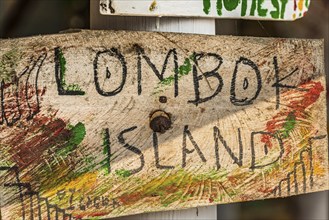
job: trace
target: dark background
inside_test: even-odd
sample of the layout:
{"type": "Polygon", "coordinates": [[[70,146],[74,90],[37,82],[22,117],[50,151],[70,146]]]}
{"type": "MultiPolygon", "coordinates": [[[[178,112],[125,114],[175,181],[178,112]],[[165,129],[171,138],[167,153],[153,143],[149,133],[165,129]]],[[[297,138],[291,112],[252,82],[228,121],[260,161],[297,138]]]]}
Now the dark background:
{"type": "MultiPolygon", "coordinates": [[[[12,38],[35,35],[57,33],[64,30],[71,29],[89,29],[90,25],[90,0],[0,0],[0,38],[12,38]]],[[[312,0],[310,9],[305,18],[292,22],[268,21],[254,21],[227,19],[228,20],[218,19],[216,22],[216,34],[221,35],[255,36],[262,37],[279,37],[298,38],[325,39],[325,46],[326,72],[328,77],[329,59],[329,48],[328,44],[329,38],[329,0],[312,0]]],[[[310,220],[324,220],[328,219],[328,200],[329,192],[323,192],[310,194],[281,199],[270,200],[223,205],[219,205],[217,214],[219,219],[226,220],[232,219],[251,220],[297,220],[301,219],[310,220]]]]}

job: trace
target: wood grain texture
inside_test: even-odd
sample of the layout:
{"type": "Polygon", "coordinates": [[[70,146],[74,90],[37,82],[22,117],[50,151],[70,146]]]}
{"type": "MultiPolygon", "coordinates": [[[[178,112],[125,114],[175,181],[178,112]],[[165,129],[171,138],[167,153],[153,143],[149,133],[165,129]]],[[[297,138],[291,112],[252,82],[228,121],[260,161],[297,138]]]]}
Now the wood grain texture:
{"type": "Polygon", "coordinates": [[[324,190],[328,190],[328,150],[326,120],[326,98],[323,59],[323,40],[309,40],[231,37],[160,33],[113,31],[83,31],[79,33],[36,37],[0,41],[1,103],[0,132],[1,146],[1,214],[3,219],[70,219],[115,217],[146,212],[173,210],[193,207],[287,196],[324,190]],[[159,110],[165,112],[171,120],[171,127],[163,133],[154,133],[150,127],[151,114],[159,110]]]}
{"type": "MultiPolygon", "coordinates": [[[[168,18],[164,17],[160,18],[142,17],[107,16],[104,16],[99,13],[99,0],[90,0],[90,25],[91,29],[112,30],[124,30],[147,31],[169,32],[202,34],[215,35],[215,19],[203,18],[168,18]]],[[[137,220],[141,219],[146,220],[161,219],[165,220],[174,219],[187,219],[191,220],[206,219],[217,219],[217,208],[215,204],[214,206],[200,207],[183,210],[175,210],[148,214],[143,214],[125,217],[122,219],[137,220]]]]}

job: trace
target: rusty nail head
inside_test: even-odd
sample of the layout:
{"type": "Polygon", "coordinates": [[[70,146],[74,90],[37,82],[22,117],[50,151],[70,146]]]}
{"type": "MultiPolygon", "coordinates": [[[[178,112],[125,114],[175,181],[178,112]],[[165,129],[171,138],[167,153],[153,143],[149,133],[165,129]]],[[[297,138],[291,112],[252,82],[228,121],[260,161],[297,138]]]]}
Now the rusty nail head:
{"type": "Polygon", "coordinates": [[[160,96],[159,98],[159,102],[163,103],[167,103],[167,97],[165,96],[160,96]]]}
{"type": "Polygon", "coordinates": [[[155,132],[164,133],[170,128],[172,124],[169,114],[161,110],[156,110],[158,111],[153,112],[150,117],[150,128],[155,132]]]}

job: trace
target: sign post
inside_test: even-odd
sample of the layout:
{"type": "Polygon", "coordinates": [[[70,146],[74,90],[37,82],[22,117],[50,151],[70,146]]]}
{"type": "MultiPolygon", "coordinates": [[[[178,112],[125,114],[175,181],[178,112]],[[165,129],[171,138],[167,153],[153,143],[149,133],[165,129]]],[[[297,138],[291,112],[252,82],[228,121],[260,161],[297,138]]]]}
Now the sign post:
{"type": "Polygon", "coordinates": [[[173,1],[163,0],[100,0],[100,12],[105,15],[136,16],[158,16],[175,17],[179,16],[184,17],[224,18],[230,18],[247,19],[289,21],[303,17],[310,7],[311,0],[198,0],[194,1],[188,0],[177,0],[173,1]]]}

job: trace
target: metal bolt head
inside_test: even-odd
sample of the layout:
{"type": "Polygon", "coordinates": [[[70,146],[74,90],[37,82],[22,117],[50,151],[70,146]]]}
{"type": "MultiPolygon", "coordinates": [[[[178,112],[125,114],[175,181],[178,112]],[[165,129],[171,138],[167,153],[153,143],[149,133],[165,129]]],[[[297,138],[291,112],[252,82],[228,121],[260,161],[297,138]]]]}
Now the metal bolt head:
{"type": "Polygon", "coordinates": [[[165,96],[160,96],[159,98],[159,102],[162,103],[167,103],[167,97],[165,96]]]}
{"type": "Polygon", "coordinates": [[[155,132],[161,133],[165,133],[170,128],[172,124],[169,114],[161,110],[157,110],[151,114],[150,121],[150,128],[155,132]]]}

